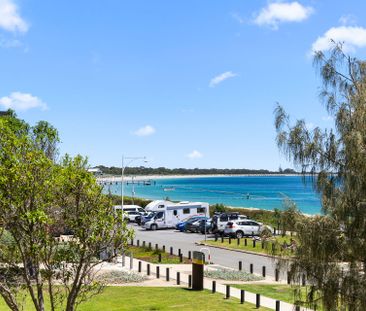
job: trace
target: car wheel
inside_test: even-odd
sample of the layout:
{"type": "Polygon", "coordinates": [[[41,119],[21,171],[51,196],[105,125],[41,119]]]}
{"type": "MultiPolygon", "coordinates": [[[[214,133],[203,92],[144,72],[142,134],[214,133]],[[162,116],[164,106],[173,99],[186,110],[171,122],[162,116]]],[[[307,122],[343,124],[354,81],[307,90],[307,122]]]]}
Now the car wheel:
{"type": "Polygon", "coordinates": [[[238,239],[243,238],[244,234],[242,231],[237,231],[235,235],[236,235],[236,238],[240,238],[238,239]]]}
{"type": "Polygon", "coordinates": [[[150,227],[151,230],[153,231],[157,230],[158,226],[156,224],[152,224],[150,227]]]}

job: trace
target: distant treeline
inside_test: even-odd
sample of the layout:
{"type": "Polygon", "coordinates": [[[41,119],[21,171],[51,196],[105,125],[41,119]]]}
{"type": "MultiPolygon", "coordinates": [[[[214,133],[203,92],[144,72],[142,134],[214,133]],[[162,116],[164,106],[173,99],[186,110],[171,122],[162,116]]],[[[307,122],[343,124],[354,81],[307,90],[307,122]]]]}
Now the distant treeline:
{"type": "MultiPolygon", "coordinates": [[[[256,174],[260,175],[275,174],[294,174],[298,173],[294,170],[289,168],[285,169],[281,169],[281,168],[277,171],[272,171],[261,169],[257,170],[251,169],[217,169],[213,168],[209,169],[202,169],[196,168],[192,169],[180,168],[171,169],[163,167],[156,168],[146,167],[126,167],[124,173],[126,175],[237,175],[256,174]]],[[[121,175],[121,168],[117,167],[108,167],[100,165],[101,166],[97,166],[104,174],[117,175],[121,175]]]]}

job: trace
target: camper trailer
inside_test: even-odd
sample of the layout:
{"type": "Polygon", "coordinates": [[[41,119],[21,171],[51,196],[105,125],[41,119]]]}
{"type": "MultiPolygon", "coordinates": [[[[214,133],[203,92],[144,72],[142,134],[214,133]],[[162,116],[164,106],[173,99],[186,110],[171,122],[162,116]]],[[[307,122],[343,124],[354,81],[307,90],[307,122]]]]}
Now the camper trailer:
{"type": "Polygon", "coordinates": [[[205,216],[209,217],[209,204],[202,202],[186,202],[175,203],[168,201],[162,201],[158,200],[150,203],[145,207],[146,211],[152,211],[156,212],[153,218],[144,224],[144,228],[148,230],[153,230],[167,228],[174,228],[177,223],[185,220],[192,216],[199,215],[205,216]]]}

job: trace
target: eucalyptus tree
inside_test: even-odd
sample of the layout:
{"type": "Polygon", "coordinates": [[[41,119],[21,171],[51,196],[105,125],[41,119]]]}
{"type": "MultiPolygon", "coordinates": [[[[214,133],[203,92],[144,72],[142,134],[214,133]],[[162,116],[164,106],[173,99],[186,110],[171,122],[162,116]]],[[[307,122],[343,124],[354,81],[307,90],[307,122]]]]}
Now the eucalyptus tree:
{"type": "Polygon", "coordinates": [[[56,130],[47,123],[39,123],[35,128],[14,120],[14,116],[0,119],[0,294],[11,310],[22,310],[25,295],[30,297],[35,310],[42,311],[49,305],[49,310],[62,310],[73,311],[82,302],[101,291],[102,285],[97,282],[96,274],[102,262],[113,258],[114,254],[110,249],[122,247],[131,234],[124,224],[120,224],[111,206],[111,202],[102,192],[94,177],[87,170],[87,160],[80,156],[73,158],[65,155],[59,163],[54,163],[58,137],[56,130]],[[61,240],[60,235],[66,231],[73,232],[73,237],[67,241],[61,240]]]}
{"type": "Polygon", "coordinates": [[[295,165],[301,168],[303,174],[312,174],[314,187],[321,194],[323,216],[301,218],[296,227],[299,241],[291,270],[293,281],[298,281],[300,274],[305,273],[311,286],[307,296],[307,301],[311,306],[322,303],[325,310],[366,310],[366,173],[366,62],[345,54],[342,44],[335,44],[330,53],[316,52],[313,62],[319,71],[323,82],[321,97],[330,116],[335,121],[331,129],[321,129],[317,127],[311,130],[307,128],[304,120],[298,120],[292,124],[288,115],[281,106],[277,106],[275,113],[275,125],[277,132],[277,142],[279,147],[295,165]]]}

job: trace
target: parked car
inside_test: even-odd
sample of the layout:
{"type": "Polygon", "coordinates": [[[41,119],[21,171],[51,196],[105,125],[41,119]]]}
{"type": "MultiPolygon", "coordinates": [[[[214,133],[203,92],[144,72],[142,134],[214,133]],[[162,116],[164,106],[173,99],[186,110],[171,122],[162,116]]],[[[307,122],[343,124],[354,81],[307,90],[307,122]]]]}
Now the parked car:
{"type": "Polygon", "coordinates": [[[220,233],[220,234],[224,233],[224,230],[226,225],[229,221],[244,220],[248,218],[246,215],[240,215],[239,213],[235,212],[229,213],[231,212],[227,213],[223,213],[214,215],[212,219],[213,221],[212,228],[212,232],[215,233],[220,233]]]}
{"type": "Polygon", "coordinates": [[[196,233],[200,232],[200,223],[201,221],[204,222],[208,220],[208,218],[206,217],[198,217],[200,218],[196,218],[189,221],[188,220],[185,227],[185,231],[187,232],[191,232],[196,233]]]}
{"type": "Polygon", "coordinates": [[[134,222],[136,221],[136,217],[141,217],[141,214],[143,213],[136,211],[128,211],[124,214],[126,214],[126,218],[127,217],[129,222],[134,222]]]}
{"type": "Polygon", "coordinates": [[[212,228],[213,222],[212,224],[212,220],[211,218],[209,219],[205,222],[206,221],[202,220],[199,223],[199,231],[200,233],[205,234],[205,231],[208,235],[208,233],[212,233],[212,230],[213,226],[212,228]],[[206,230],[205,228],[206,225],[206,230]]]}
{"type": "Polygon", "coordinates": [[[228,222],[224,230],[224,235],[227,235],[232,237],[241,238],[248,235],[254,235],[252,236],[260,235],[262,231],[266,228],[268,228],[272,233],[273,231],[274,230],[270,227],[262,224],[262,223],[254,221],[255,220],[245,219],[247,220],[242,220],[232,221],[228,222]]]}
{"type": "Polygon", "coordinates": [[[195,215],[193,216],[192,216],[183,221],[180,222],[176,224],[176,229],[182,232],[184,232],[186,230],[186,226],[188,222],[193,221],[191,222],[197,221],[195,220],[205,217],[201,215],[195,215]]]}

